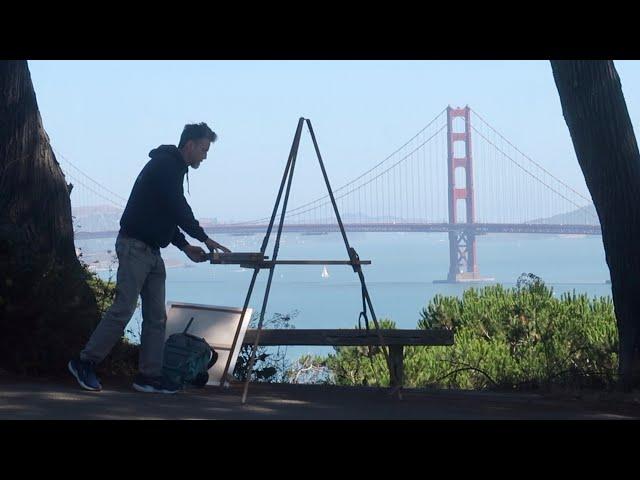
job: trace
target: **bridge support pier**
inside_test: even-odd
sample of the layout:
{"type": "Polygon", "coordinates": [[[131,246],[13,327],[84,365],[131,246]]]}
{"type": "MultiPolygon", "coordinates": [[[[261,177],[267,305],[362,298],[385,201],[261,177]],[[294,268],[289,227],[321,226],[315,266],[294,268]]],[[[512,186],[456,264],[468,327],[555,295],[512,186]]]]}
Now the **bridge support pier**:
{"type": "Polygon", "coordinates": [[[455,109],[448,106],[447,111],[448,178],[449,222],[451,226],[457,225],[461,227],[449,231],[450,266],[446,283],[453,283],[475,281],[486,281],[494,279],[480,276],[477,264],[476,235],[471,229],[465,229],[464,224],[475,224],[475,210],[473,180],[473,164],[472,159],[470,109],[467,105],[464,109],[455,109]],[[461,132],[455,132],[453,128],[453,122],[456,117],[464,118],[465,129],[461,132]],[[465,217],[464,222],[459,222],[457,206],[459,200],[463,200],[465,204],[465,217]],[[461,186],[456,185],[456,168],[463,168],[465,184],[461,186]],[[464,148],[457,149],[459,153],[464,150],[463,156],[456,156],[455,142],[463,143],[464,148]]]}
{"type": "Polygon", "coordinates": [[[476,242],[474,234],[465,230],[460,231],[449,231],[450,265],[447,280],[449,282],[456,282],[475,279],[479,275],[478,268],[476,261],[476,242]]]}
{"type": "Polygon", "coordinates": [[[495,279],[484,277],[480,275],[476,259],[476,234],[470,230],[449,231],[450,267],[446,283],[454,283],[484,281],[490,281],[495,279]]]}

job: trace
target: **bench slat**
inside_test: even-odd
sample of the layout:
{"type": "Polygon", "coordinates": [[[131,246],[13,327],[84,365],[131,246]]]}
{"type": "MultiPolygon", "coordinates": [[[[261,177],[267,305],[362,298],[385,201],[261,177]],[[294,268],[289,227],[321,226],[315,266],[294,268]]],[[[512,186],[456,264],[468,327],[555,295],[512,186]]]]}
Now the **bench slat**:
{"type": "MultiPolygon", "coordinates": [[[[292,345],[325,346],[349,346],[380,345],[379,338],[376,330],[340,329],[262,329],[260,336],[259,345],[264,346],[292,345]]],[[[380,329],[385,345],[423,346],[454,345],[454,336],[452,331],[443,329],[432,329],[428,330],[408,329],[404,330],[394,329],[380,329]]],[[[257,329],[247,329],[243,344],[253,344],[255,340],[257,329]]]]}

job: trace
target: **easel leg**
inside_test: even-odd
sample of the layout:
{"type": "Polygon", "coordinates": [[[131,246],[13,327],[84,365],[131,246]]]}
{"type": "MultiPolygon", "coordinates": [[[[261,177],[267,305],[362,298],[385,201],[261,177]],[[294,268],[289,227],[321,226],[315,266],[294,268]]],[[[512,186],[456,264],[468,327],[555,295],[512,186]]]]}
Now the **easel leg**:
{"type": "Polygon", "coordinates": [[[230,376],[229,369],[233,354],[235,349],[248,307],[257,276],[260,270],[259,268],[255,268],[253,274],[243,307],[242,313],[234,337],[221,378],[219,388],[223,390],[228,374],[230,376]]]}
{"type": "Polygon", "coordinates": [[[246,377],[241,400],[241,404],[245,405],[248,392],[248,387],[256,357],[257,350],[259,342],[259,338],[263,323],[265,313],[274,270],[273,266],[270,270],[261,312],[257,332],[252,351],[249,364],[247,370],[247,377],[246,377]]]}
{"type": "MultiPolygon", "coordinates": [[[[283,188],[286,180],[286,190],[273,252],[272,257],[272,261],[276,262],[283,227],[295,166],[296,160],[304,119],[300,117],[288,161],[288,166],[283,177],[277,200],[273,212],[270,225],[263,243],[263,253],[266,248],[275,216],[278,208],[283,188]]],[[[245,383],[241,400],[242,406],[246,403],[248,388],[257,351],[261,331],[271,286],[275,265],[275,263],[270,269],[269,275],[259,321],[256,337],[252,351],[245,383]]]]}
{"type": "MultiPolygon", "coordinates": [[[[354,249],[350,247],[341,217],[338,210],[337,205],[321,155],[313,129],[310,120],[306,119],[307,125],[309,129],[322,172],[328,191],[340,230],[350,259],[354,262],[357,256],[354,249]]],[[[389,354],[387,351],[373,307],[367,290],[363,273],[360,264],[351,264],[359,277],[365,297],[377,331],[380,343],[388,368],[393,372],[391,365],[389,354]]],[[[395,381],[395,377],[392,375],[392,381],[395,381]]]]}

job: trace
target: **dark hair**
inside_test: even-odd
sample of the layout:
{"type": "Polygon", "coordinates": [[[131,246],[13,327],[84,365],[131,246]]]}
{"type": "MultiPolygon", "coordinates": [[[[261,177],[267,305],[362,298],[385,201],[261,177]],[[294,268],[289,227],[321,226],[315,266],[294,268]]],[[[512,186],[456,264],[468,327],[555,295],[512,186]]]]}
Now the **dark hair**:
{"type": "Polygon", "coordinates": [[[187,124],[184,128],[180,138],[178,148],[182,148],[189,140],[196,140],[204,138],[208,138],[211,142],[215,142],[217,138],[217,134],[209,128],[207,124],[203,122],[197,124],[187,124]]]}

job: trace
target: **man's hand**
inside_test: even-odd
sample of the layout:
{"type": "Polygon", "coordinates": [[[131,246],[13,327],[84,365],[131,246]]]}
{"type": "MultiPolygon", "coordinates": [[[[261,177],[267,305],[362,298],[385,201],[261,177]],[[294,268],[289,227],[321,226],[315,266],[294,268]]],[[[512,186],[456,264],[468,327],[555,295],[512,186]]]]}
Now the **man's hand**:
{"type": "Polygon", "coordinates": [[[207,259],[205,251],[201,247],[197,246],[190,245],[186,245],[183,249],[188,258],[197,263],[206,261],[207,259]]]}
{"type": "Polygon", "coordinates": [[[220,250],[223,252],[228,253],[232,252],[229,249],[209,238],[208,237],[204,244],[208,247],[211,252],[215,252],[216,250],[220,250]]]}

